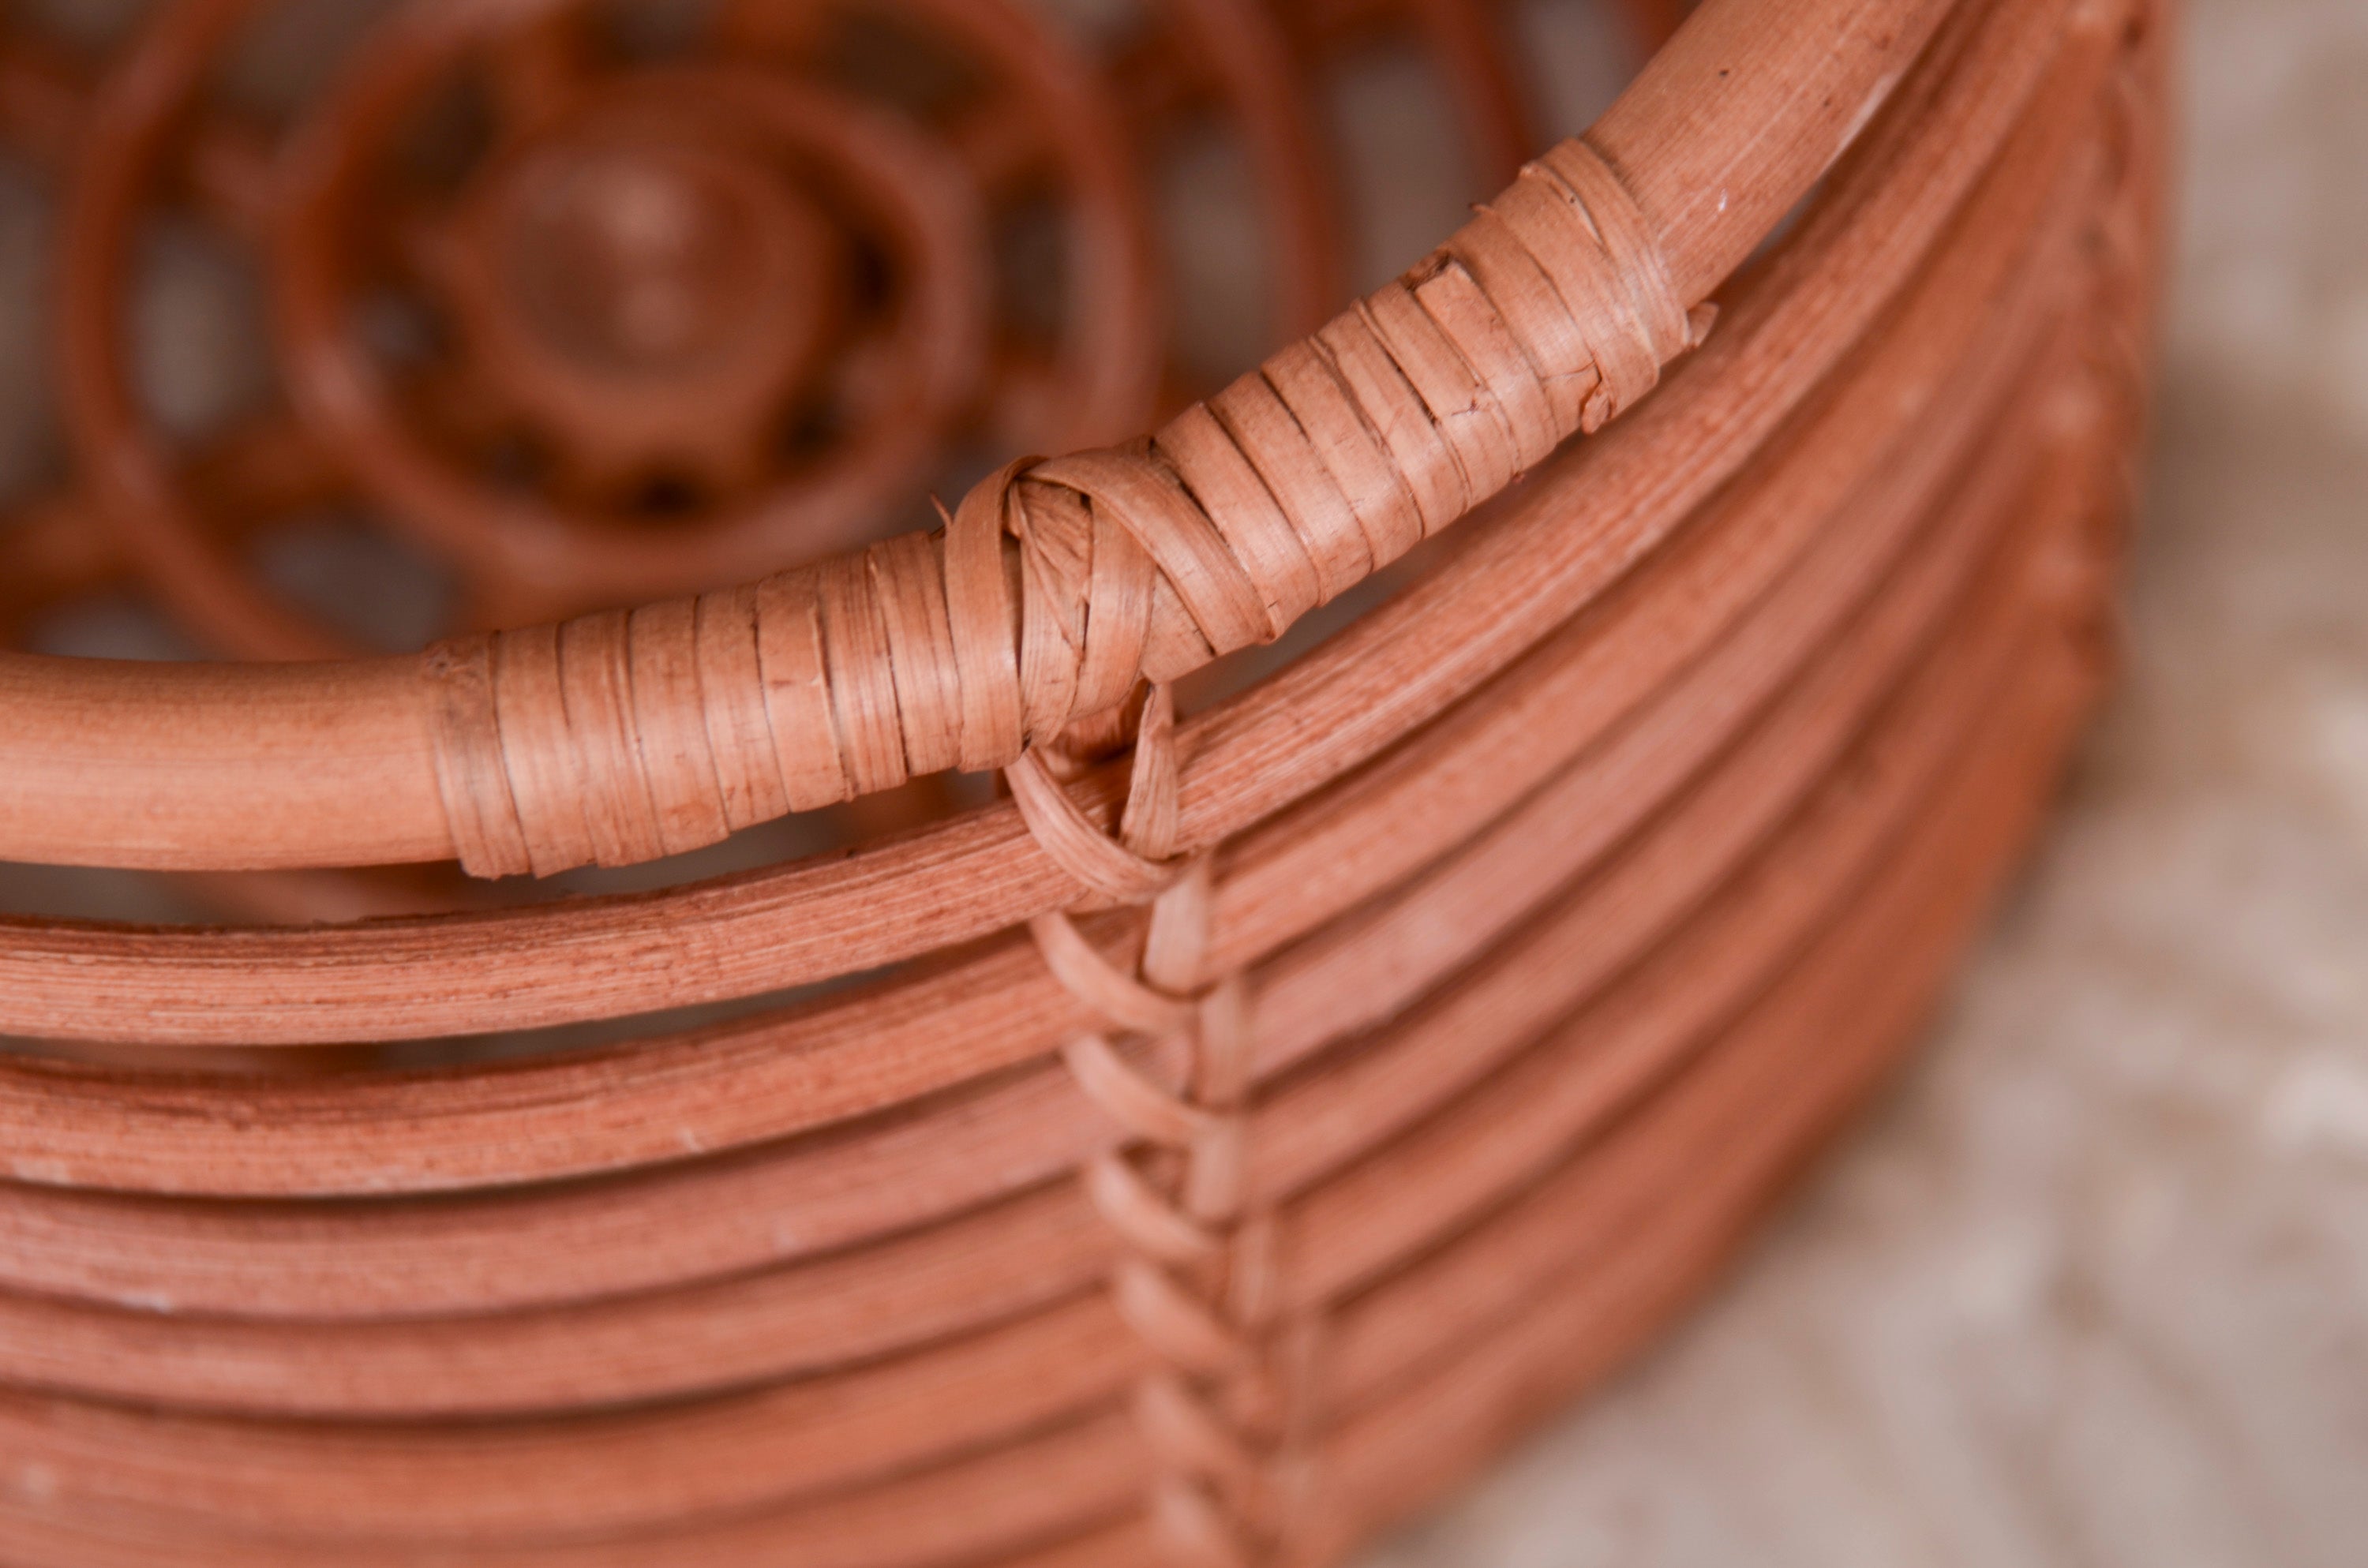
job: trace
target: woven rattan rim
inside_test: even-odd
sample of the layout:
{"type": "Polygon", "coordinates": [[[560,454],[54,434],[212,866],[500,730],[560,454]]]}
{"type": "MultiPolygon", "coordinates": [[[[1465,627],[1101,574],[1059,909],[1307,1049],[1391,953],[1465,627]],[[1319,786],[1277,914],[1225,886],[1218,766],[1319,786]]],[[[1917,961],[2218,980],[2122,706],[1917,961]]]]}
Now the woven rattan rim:
{"type": "Polygon", "coordinates": [[[1947,8],[1938,0],[1720,0],[1703,8],[1592,132],[1549,153],[1427,265],[1161,430],[1156,449],[1072,457],[1035,469],[1011,509],[1008,473],[967,497],[940,542],[914,536],[743,591],[438,648],[424,660],[158,669],[0,654],[0,694],[12,723],[0,857],[55,862],[225,869],[453,858],[484,873],[653,858],[763,819],[951,766],[1002,767],[1076,718],[1110,707],[1144,673],[1165,679],[1267,635],[1497,491],[1579,426],[1594,426],[1640,393],[1691,340],[1684,312],[1730,273],[1867,123],[1947,8]],[[1063,563],[1095,551],[1097,578],[1064,580],[1063,563]],[[1486,383],[1456,388],[1464,363],[1490,368],[1486,383]],[[1025,557],[1015,604],[1002,562],[1025,557]],[[992,630],[1018,613],[1016,639],[992,630]]]}

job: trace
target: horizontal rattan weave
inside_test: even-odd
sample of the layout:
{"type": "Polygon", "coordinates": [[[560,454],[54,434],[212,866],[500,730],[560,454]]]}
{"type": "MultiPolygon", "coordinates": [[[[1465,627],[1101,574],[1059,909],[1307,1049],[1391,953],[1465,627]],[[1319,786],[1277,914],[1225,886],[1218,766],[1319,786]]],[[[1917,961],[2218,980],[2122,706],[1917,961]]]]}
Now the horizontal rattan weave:
{"type": "MultiPolygon", "coordinates": [[[[348,338],[357,193],[402,107],[473,50],[549,74],[563,0],[408,0],[269,159],[192,108],[250,6],[176,0],[90,67],[0,45],[0,129],[59,171],[63,406],[79,466],[71,500],[0,537],[0,628],[90,583],[138,581],[226,663],[137,663],[0,651],[0,860],[199,874],[245,897],[368,914],[435,861],[488,879],[643,864],[955,771],[995,777],[993,798],[830,851],[652,890],[517,902],[443,890],[444,914],[187,927],[0,917],[0,1560],[64,1565],[795,1563],[802,1568],[1330,1563],[1443,1492],[1650,1340],[1910,1041],[2044,809],[2112,661],[2111,596],[2141,426],[2161,202],[2166,39],[2150,0],[1728,0],[1628,9],[1665,44],[1593,129],[1537,153],[1479,0],[1173,0],[1125,78],[1145,104],[1208,100],[1246,127],[1286,347],[1207,397],[1166,396],[1124,150],[1082,54],[1003,0],[882,4],[993,74],[1055,133],[1030,153],[990,123],[913,124],[795,76],[792,6],[724,6],[723,43],[615,77],[580,115],[594,153],[686,142],[687,178],[738,179],[704,115],[778,137],[919,277],[874,369],[891,410],[766,494],[664,535],[606,534],[438,463],[348,338]],[[181,466],[139,419],[114,316],[129,242],[158,187],[225,213],[268,256],[297,454],[181,466]],[[1304,93],[1310,59],[1403,33],[1429,52],[1503,188],[1417,268],[1341,309],[1338,227],[1304,93]],[[465,568],[482,623],[407,656],[361,657],[244,574],[223,539],[320,469],[360,488],[465,568]],[[1028,156],[1076,195],[1081,336],[1032,378],[999,362],[973,277],[988,193],[1028,156]],[[1066,440],[980,479],[929,531],[860,542],[961,420],[988,364],[1066,440]],[[1330,637],[1226,696],[1178,704],[1204,667],[1269,642],[1381,574],[1395,586],[1330,637]]],[[[614,446],[708,441],[700,423],[516,369],[514,392],[614,446]]],[[[753,294],[700,420],[825,355],[753,294]]]]}

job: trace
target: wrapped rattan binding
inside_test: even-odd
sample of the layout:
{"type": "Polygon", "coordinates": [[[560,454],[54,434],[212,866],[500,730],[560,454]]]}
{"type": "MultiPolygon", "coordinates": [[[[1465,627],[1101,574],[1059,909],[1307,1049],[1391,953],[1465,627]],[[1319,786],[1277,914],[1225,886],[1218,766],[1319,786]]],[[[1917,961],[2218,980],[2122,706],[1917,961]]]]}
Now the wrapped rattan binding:
{"type": "Polygon", "coordinates": [[[168,931],[20,919],[0,926],[0,1030],[50,1043],[0,1070],[0,1554],[52,1564],[1325,1563],[1425,1502],[1634,1350],[1710,1278],[1754,1215],[1896,1056],[2035,820],[2109,659],[2107,600],[2140,415],[2163,128],[2160,19],[2135,0],[1712,0],[1594,131],[1538,159],[1429,260],[1141,441],[1006,466],[950,508],[944,526],[733,589],[461,639],[378,664],[138,667],[0,656],[7,858],[215,870],[458,858],[481,874],[645,859],[943,767],[1003,770],[996,803],[857,852],[659,892],[348,926],[168,931]],[[920,960],[817,998],[502,1063],[259,1077],[211,1072],[203,1049],[397,1041],[574,1024],[747,996],[920,960]],[[1528,475],[1397,598],[1241,697],[1179,717],[1171,682],[1284,627],[1528,475]],[[199,1051],[190,1068],[75,1062],[124,1049],[199,1051]]]}

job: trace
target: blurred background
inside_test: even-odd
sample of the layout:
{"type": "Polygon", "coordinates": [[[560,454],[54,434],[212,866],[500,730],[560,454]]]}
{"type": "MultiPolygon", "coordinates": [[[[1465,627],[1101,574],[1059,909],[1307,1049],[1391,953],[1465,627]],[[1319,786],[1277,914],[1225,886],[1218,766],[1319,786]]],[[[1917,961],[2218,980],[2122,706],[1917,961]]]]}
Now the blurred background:
{"type": "MultiPolygon", "coordinates": [[[[928,184],[930,151],[764,110],[765,156],[806,161],[822,217],[872,237],[817,262],[810,210],[747,202],[734,166],[619,167],[616,126],[568,127],[564,82],[587,66],[564,36],[533,41],[462,92],[374,61],[390,109],[321,134],[309,242],[276,242],[255,224],[265,153],[306,116],[383,5],[295,0],[167,51],[216,116],[187,144],[90,109],[99,62],[144,34],[139,0],[17,0],[0,51],[0,637],[49,653],[163,658],[295,652],[326,624],[365,647],[411,647],[444,630],[674,593],[643,545],[707,540],[712,581],[916,523],[1005,454],[1110,440],[1227,377],[1315,310],[1410,263],[1505,173],[1505,141],[1582,128],[1619,88],[1674,8],[1636,0],[1522,0],[1488,12],[1486,48],[1459,56],[1453,5],[1293,4],[1294,50],[1323,61],[1312,123],[1338,148],[1338,210],[1291,233],[1266,221],[1296,177],[1292,127],[1261,120],[1258,70],[1217,34],[1148,33],[1128,0],[1046,0],[1060,47],[1096,62],[1108,95],[1038,145],[1006,115],[962,116],[967,87],[876,68],[905,40],[751,37],[747,49],[836,49],[835,79],[942,121],[998,199],[952,237],[863,195],[849,168],[928,184]],[[555,507],[614,548],[598,573],[538,573],[533,517],[500,548],[387,523],[399,495],[430,517],[457,484],[472,504],[555,507]],[[151,463],[174,499],[131,530],[101,522],[108,460],[151,463]],[[355,201],[333,153],[392,146],[417,175],[404,202],[355,201]],[[93,139],[126,171],[121,190],[63,210],[60,175],[93,139]],[[384,406],[339,426],[334,340],[379,369],[384,406]],[[974,299],[933,285],[928,256],[981,238],[996,258],[974,299]],[[715,525],[787,493],[784,513],[837,519],[793,538],[715,525]],[[1074,344],[1133,333],[1110,385],[1087,378],[1074,344]],[[760,311],[795,268],[828,319],[760,311]],[[818,455],[853,443],[902,485],[826,471],[818,455]],[[586,410],[585,387],[659,386],[624,415],[586,410]],[[571,206],[583,170],[646,201],[571,206]],[[1133,305],[1145,244],[1157,254],[1164,307],[1133,305]],[[1135,176],[1095,140],[1114,103],[1135,176]],[[698,240],[645,263],[652,233],[698,240]],[[749,357],[806,376],[774,386],[749,357]],[[576,165],[533,168],[554,142],[576,165]]],[[[2368,1554],[2368,6],[2356,0],[2197,0],[2188,8],[2183,215],[2121,690],[2086,750],[2061,817],[1926,1053],[1695,1318],[1462,1505],[1384,1549],[1372,1568],[2355,1565],[2368,1554]]],[[[481,896],[435,878],[176,881],[0,867],[0,909],[162,920],[343,917],[481,896]]],[[[926,792],[749,834],[695,862],[564,881],[561,892],[692,876],[825,847],[962,803],[926,792]]],[[[689,49],[713,6],[622,6],[604,47],[659,57],[689,49]]],[[[962,0],[905,8],[958,35],[962,0]]],[[[1019,58],[1002,88],[1043,94],[1019,58]]]]}

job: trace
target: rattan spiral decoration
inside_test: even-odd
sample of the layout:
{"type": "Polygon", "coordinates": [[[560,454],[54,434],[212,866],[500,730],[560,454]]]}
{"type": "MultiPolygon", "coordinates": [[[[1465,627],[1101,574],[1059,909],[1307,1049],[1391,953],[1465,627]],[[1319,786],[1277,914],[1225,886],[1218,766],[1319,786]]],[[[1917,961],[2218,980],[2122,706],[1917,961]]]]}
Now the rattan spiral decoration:
{"type": "Polygon", "coordinates": [[[230,663],[136,664],[0,653],[0,859],[198,874],[339,876],[453,863],[503,892],[479,907],[401,918],[213,927],[0,917],[0,1559],[60,1565],[798,1564],[803,1568],[1338,1563],[1650,1341],[1909,1041],[2044,806],[2112,660],[2111,598],[2146,403],[2170,43],[2150,0],[1707,0],[1586,136],[1537,145],[1496,15],[1474,5],[1164,0],[1101,43],[1011,0],[877,0],[852,35],[832,5],[729,3],[639,53],[550,0],[408,0],[377,22],[329,92],[267,131],[207,97],[245,8],[183,0],[81,64],[15,33],[0,63],[0,119],[57,182],[63,484],[0,530],[9,626],[92,586],[135,581],[230,663]],[[1350,299],[1328,142],[1306,85],[1324,60],[1382,36],[1424,49],[1496,193],[1412,271],[1350,299]],[[120,298],[143,211],[177,203],[224,227],[268,273],[278,379],[258,422],[194,448],[169,441],[136,397],[120,298]],[[1216,113],[1247,149],[1279,349],[1210,386],[1171,345],[1143,152],[1185,113],[1216,113]],[[461,608],[425,651],[357,658],[243,565],[242,532],[329,495],[451,570],[461,608]],[[992,780],[886,835],[644,892],[510,898],[528,877],[646,865],[957,773],[992,780]],[[1196,697],[1203,670],[1269,645],[1387,572],[1397,591],[1259,677],[1196,697]],[[1060,242],[1033,300],[995,286],[997,212],[1023,201],[1060,242]],[[928,93],[867,97],[860,61],[874,49],[950,68],[928,93]],[[391,337],[364,306],[428,299],[438,333],[391,337]]]}
{"type": "MultiPolygon", "coordinates": [[[[1387,14],[1283,20],[1243,0],[1171,0],[1108,46],[1106,62],[1024,4],[809,0],[721,6],[686,46],[623,55],[586,4],[415,6],[375,33],[329,93],[273,136],[207,100],[212,72],[268,8],[258,0],[165,6],[105,72],[79,71],[29,34],[12,48],[6,94],[32,151],[74,169],[63,202],[57,299],[62,402],[85,493],[52,501],[13,547],[6,607],[17,618],[120,562],[210,647],[243,658],[318,657],[353,651],[349,637],[256,583],[236,537],[333,497],[356,499],[458,574],[460,622],[495,627],[741,580],[870,538],[914,508],[962,447],[1057,451],[1119,439],[1199,391],[1172,358],[1148,153],[1178,127],[1214,113],[1237,129],[1256,186],[1277,340],[1312,330],[1345,291],[1336,179],[1302,79],[1331,39],[1390,24],[1387,14]],[[144,222],[159,208],[189,210],[251,250],[270,281],[280,395],[206,450],[176,451],[139,403],[123,299],[144,222]],[[1021,208],[1052,233],[1053,294],[1014,314],[995,251],[1021,208]],[[918,103],[883,103],[845,62],[865,43],[922,56],[950,76],[918,103]],[[409,338],[370,329],[409,301],[409,338]],[[59,537],[88,528],[112,534],[107,546],[59,537]]],[[[1489,179],[1517,162],[1528,128],[1485,13],[1426,4],[1409,20],[1448,59],[1489,179]]]]}

